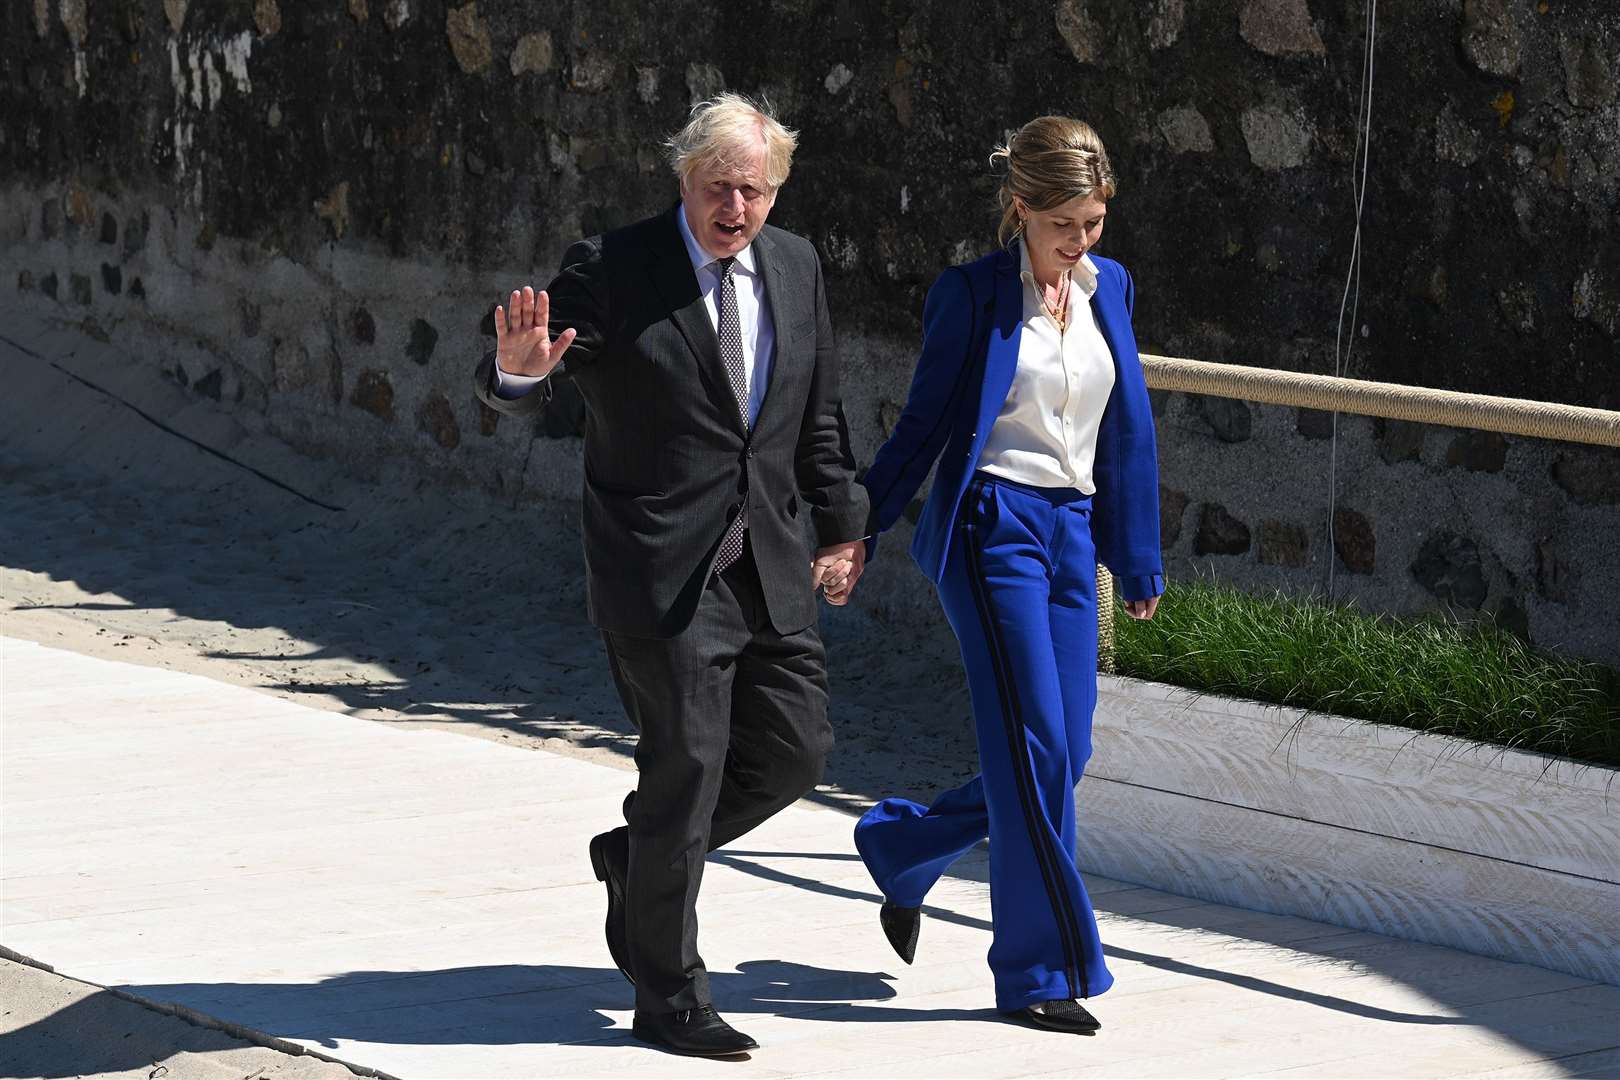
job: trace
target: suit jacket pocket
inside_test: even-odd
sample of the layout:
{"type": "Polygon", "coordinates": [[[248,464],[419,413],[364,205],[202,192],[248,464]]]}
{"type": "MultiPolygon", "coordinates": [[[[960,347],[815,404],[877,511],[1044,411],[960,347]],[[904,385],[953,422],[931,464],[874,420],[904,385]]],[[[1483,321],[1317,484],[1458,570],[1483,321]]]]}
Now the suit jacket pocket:
{"type": "Polygon", "coordinates": [[[668,496],[666,491],[647,488],[633,487],[605,484],[593,481],[590,485],[596,495],[610,499],[625,499],[662,498],[668,496]]]}
{"type": "Polygon", "coordinates": [[[965,493],[958,504],[957,519],[957,527],[971,530],[984,528],[990,522],[995,496],[993,486],[977,478],[971,478],[965,493]]]}
{"type": "Polygon", "coordinates": [[[656,486],[661,478],[656,475],[648,475],[644,481],[633,481],[619,475],[611,482],[604,479],[587,466],[585,477],[586,486],[592,494],[610,500],[616,499],[623,500],[643,498],[663,498],[668,493],[656,486]]]}

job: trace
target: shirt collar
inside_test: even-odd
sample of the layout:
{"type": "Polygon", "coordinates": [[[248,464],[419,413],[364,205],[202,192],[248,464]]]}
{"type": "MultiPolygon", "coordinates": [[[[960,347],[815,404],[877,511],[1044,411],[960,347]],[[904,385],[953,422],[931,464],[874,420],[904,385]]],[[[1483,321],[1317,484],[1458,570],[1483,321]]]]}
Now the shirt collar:
{"type": "MultiPolygon", "coordinates": [[[[677,224],[694,272],[705,269],[718,261],[717,257],[707,252],[698,242],[691,231],[685,212],[683,203],[677,207],[677,224]]],[[[737,254],[735,266],[738,271],[751,275],[755,273],[754,254],[751,243],[737,254]]]]}
{"type": "MultiPolygon", "coordinates": [[[[1071,272],[1072,283],[1078,287],[1082,295],[1088,300],[1096,293],[1098,285],[1098,269],[1088,253],[1083,255],[1075,270],[1071,272]]],[[[1027,244],[1021,240],[1019,244],[1020,275],[1025,284],[1039,292],[1033,275],[1027,250],[1027,244]]]]}

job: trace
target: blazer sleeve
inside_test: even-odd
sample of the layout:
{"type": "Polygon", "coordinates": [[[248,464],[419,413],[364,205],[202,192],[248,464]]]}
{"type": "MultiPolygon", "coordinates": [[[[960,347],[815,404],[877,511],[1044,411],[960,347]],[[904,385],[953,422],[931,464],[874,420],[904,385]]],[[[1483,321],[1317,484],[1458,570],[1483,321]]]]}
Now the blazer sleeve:
{"type": "Polygon", "coordinates": [[[795,474],[800,498],[808,507],[818,546],[824,547],[860,539],[867,514],[866,492],[855,482],[855,463],[839,386],[839,364],[820,264],[813,249],[806,245],[814,271],[815,331],[816,335],[814,367],[796,451],[795,474]]]}
{"type": "MultiPolygon", "coordinates": [[[[924,305],[922,347],[904,408],[889,438],[878,451],[863,481],[871,502],[866,534],[873,538],[893,525],[915,494],[944,447],[974,366],[971,357],[977,310],[968,273],[953,266],[942,273],[930,289],[924,305]]],[[[876,554],[873,542],[867,554],[876,554]]]]}
{"type": "MultiPolygon", "coordinates": [[[[1118,493],[1110,502],[1111,512],[1098,516],[1099,557],[1115,576],[1116,590],[1123,600],[1145,600],[1163,593],[1165,586],[1160,540],[1157,457],[1154,421],[1139,357],[1119,365],[1129,383],[1120,396],[1125,412],[1120,424],[1121,440],[1113,466],[1118,493]]],[[[1134,278],[1123,266],[1118,267],[1127,317],[1134,324],[1134,278]]]]}
{"type": "Polygon", "coordinates": [[[603,349],[610,324],[610,292],[600,236],[574,242],[564,253],[559,274],[545,287],[550,301],[549,330],[553,338],[571,326],[578,333],[561,362],[541,383],[521,397],[506,399],[495,394],[495,349],[485,352],[473,374],[474,391],[479,400],[500,413],[517,416],[532,416],[542,411],[551,398],[553,381],[571,376],[590,364],[603,349]]]}

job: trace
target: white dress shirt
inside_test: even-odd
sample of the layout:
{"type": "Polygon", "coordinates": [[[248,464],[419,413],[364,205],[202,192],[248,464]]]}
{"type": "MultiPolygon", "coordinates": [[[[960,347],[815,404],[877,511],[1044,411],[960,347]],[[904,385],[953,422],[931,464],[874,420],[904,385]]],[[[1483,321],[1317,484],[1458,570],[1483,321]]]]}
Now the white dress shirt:
{"type": "MultiPolygon", "coordinates": [[[[733,265],[739,323],[743,345],[745,379],[748,390],[748,421],[751,428],[755,423],[767,389],[774,355],[774,323],[765,294],[765,285],[750,244],[739,252],[733,265]]],[[[696,277],[710,322],[718,335],[720,269],[719,260],[701,247],[693,235],[682,205],[677,212],[677,224],[696,277]]],[[[502,371],[497,363],[495,393],[504,400],[521,397],[543,381],[545,377],[519,376],[502,371]]]]}
{"type": "Polygon", "coordinates": [[[978,468],[986,473],[1036,487],[1077,489],[1085,494],[1095,494],[1093,467],[1099,426],[1115,380],[1114,357],[1096,322],[1090,301],[1097,288],[1096,265],[1085,255],[1071,273],[1065,330],[1047,311],[1024,245],[1020,245],[1023,312],[1016,371],[1007,398],[986,440],[978,468]]]}

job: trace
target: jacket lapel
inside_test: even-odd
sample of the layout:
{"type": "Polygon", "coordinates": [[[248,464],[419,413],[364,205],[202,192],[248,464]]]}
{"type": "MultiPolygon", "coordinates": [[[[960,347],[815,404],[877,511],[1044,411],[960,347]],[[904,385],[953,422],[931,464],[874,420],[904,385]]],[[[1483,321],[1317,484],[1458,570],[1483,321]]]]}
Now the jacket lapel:
{"type": "Polygon", "coordinates": [[[720,356],[716,332],[706,309],[693,266],[679,231],[674,207],[663,216],[656,234],[657,242],[649,247],[647,268],[653,284],[694,357],[701,376],[713,398],[740,428],[741,422],[727,372],[720,356]]]}
{"type": "Polygon", "coordinates": [[[792,333],[796,319],[792,310],[792,298],[803,295],[796,278],[767,232],[762,229],[752,243],[755,266],[765,286],[765,305],[772,321],[774,337],[774,354],[770,359],[768,376],[760,410],[755,426],[757,430],[766,423],[772,410],[774,395],[769,391],[779,380],[779,371],[784,364],[791,362],[798,343],[792,333]]]}
{"type": "MultiPolygon", "coordinates": [[[[1110,349],[1115,368],[1114,390],[1111,394],[1111,402],[1117,400],[1122,386],[1126,383],[1123,368],[1130,364],[1140,364],[1128,314],[1124,309],[1124,299],[1111,273],[1099,273],[1098,287],[1091,299],[1092,310],[1099,328],[1110,349]]],[[[1105,415],[1105,421],[1114,410],[1110,409],[1105,415]]]]}
{"type": "Polygon", "coordinates": [[[1018,271],[1019,259],[1010,249],[1004,249],[997,257],[993,279],[995,296],[975,438],[975,457],[1006,400],[1016,371],[1023,316],[1023,295],[1018,271]]]}

